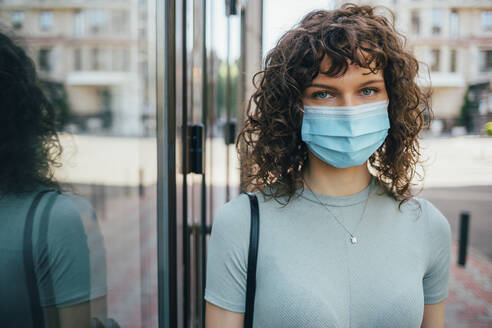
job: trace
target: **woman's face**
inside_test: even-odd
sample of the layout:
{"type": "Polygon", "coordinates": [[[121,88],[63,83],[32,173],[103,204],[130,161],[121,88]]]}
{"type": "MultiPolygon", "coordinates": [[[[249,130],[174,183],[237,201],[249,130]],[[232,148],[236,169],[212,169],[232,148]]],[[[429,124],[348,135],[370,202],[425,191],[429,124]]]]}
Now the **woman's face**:
{"type": "MultiPolygon", "coordinates": [[[[324,74],[319,74],[305,90],[302,99],[304,106],[354,106],[388,99],[383,76],[381,69],[376,73],[372,73],[369,69],[358,66],[354,64],[350,64],[345,74],[340,77],[331,77],[324,74]],[[362,73],[370,73],[365,75],[362,73]]],[[[331,64],[331,59],[326,55],[321,63],[321,71],[327,71],[331,64]]]]}

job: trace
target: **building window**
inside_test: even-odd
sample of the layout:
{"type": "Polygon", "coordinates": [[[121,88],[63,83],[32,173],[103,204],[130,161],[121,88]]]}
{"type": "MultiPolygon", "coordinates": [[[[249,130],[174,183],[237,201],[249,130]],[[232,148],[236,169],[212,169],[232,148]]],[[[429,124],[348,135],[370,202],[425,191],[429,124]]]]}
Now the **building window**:
{"type": "Polygon", "coordinates": [[[443,13],[443,9],[439,8],[433,8],[431,12],[432,34],[440,34],[442,29],[443,13]]]}
{"type": "Polygon", "coordinates": [[[82,69],[82,52],[80,48],[76,48],[75,50],[74,48],[74,70],[77,71],[81,71],[82,69]]]}
{"type": "Polygon", "coordinates": [[[94,70],[99,70],[100,68],[100,52],[98,48],[93,48],[91,52],[91,69],[94,70]]]}
{"type": "Polygon", "coordinates": [[[492,11],[483,11],[481,14],[481,21],[482,29],[485,30],[492,30],[492,11]]]}
{"type": "Polygon", "coordinates": [[[42,11],[40,17],[40,28],[43,30],[48,30],[52,28],[53,24],[53,15],[51,11],[42,11]]]}
{"type": "Polygon", "coordinates": [[[120,49],[113,49],[112,52],[112,70],[115,71],[120,71],[122,66],[121,61],[120,55],[121,51],[120,49]]]}
{"type": "Polygon", "coordinates": [[[459,17],[457,11],[453,10],[452,10],[450,14],[450,36],[453,38],[457,38],[459,35],[459,17]]]}
{"type": "Polygon", "coordinates": [[[440,61],[440,49],[432,49],[431,54],[432,54],[431,59],[431,71],[433,72],[437,72],[439,71],[440,61]]]}
{"type": "Polygon", "coordinates": [[[484,72],[488,72],[492,71],[492,50],[485,50],[480,52],[480,63],[479,61],[480,67],[480,71],[484,72]]]}
{"type": "Polygon", "coordinates": [[[420,16],[419,11],[415,10],[411,12],[411,19],[412,33],[416,35],[420,34],[420,16]]]}
{"type": "Polygon", "coordinates": [[[104,31],[108,23],[108,13],[106,10],[100,9],[91,9],[87,11],[89,18],[89,29],[92,34],[99,34],[104,31]]]}
{"type": "Polygon", "coordinates": [[[84,36],[85,24],[84,16],[84,12],[82,10],[78,10],[75,12],[74,27],[74,33],[75,37],[80,37],[84,36]]]}
{"type": "Polygon", "coordinates": [[[118,34],[123,35],[128,33],[129,29],[129,21],[130,23],[128,12],[123,10],[113,10],[112,13],[111,17],[112,23],[111,21],[112,33],[114,34],[118,34]]]}
{"type": "Polygon", "coordinates": [[[457,51],[456,49],[452,49],[450,55],[450,72],[456,72],[457,64],[457,51]]]}
{"type": "Polygon", "coordinates": [[[39,70],[45,72],[51,72],[52,69],[51,64],[51,50],[49,49],[43,48],[39,50],[38,57],[39,70]]]}
{"type": "Polygon", "coordinates": [[[24,19],[24,12],[20,11],[16,11],[12,13],[11,18],[11,23],[14,29],[21,29],[23,25],[24,19]]]}

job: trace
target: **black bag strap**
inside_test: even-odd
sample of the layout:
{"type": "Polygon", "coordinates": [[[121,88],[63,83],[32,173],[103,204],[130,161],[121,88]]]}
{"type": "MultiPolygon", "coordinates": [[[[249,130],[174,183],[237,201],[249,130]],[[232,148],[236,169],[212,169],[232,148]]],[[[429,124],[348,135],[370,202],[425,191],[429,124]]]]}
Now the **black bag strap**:
{"type": "MultiPolygon", "coordinates": [[[[26,276],[26,284],[29,296],[31,315],[31,321],[38,327],[44,327],[44,319],[43,310],[40,303],[40,299],[34,266],[33,241],[32,236],[35,212],[43,195],[53,190],[42,190],[34,198],[29,209],[26,219],[24,230],[23,243],[24,255],[23,259],[26,276]]],[[[54,201],[54,196],[48,202],[48,204],[45,208],[42,215],[42,221],[46,221],[46,217],[48,216],[54,201]]]]}
{"type": "Polygon", "coordinates": [[[256,283],[256,273],[258,249],[259,233],[259,216],[258,201],[256,195],[250,192],[246,192],[250,200],[251,214],[250,239],[248,258],[247,278],[246,297],[246,307],[244,319],[244,328],[253,328],[253,320],[254,306],[256,283]]]}
{"type": "Polygon", "coordinates": [[[28,211],[24,228],[23,245],[24,255],[23,259],[25,271],[26,285],[29,296],[31,315],[31,321],[34,323],[38,323],[44,327],[44,319],[42,310],[40,303],[39,293],[36,282],[36,277],[34,267],[32,236],[34,216],[39,203],[44,194],[50,190],[43,190],[35,196],[28,211]]]}
{"type": "MultiPolygon", "coordinates": [[[[44,194],[51,191],[56,192],[49,198],[41,216],[39,238],[38,245],[47,245],[47,232],[49,224],[50,213],[57,196],[61,192],[54,190],[43,190],[36,195],[32,203],[27,215],[24,231],[23,248],[24,246],[24,263],[26,274],[26,283],[29,295],[32,320],[33,324],[38,328],[45,328],[43,310],[41,306],[39,293],[34,266],[33,241],[32,236],[34,217],[40,201],[44,194]]],[[[97,318],[91,318],[91,328],[119,328],[120,326],[116,320],[110,318],[106,319],[107,327],[97,318]]],[[[48,269],[47,274],[48,283],[46,285],[49,294],[54,295],[53,289],[54,287],[51,278],[51,273],[48,269]]]]}

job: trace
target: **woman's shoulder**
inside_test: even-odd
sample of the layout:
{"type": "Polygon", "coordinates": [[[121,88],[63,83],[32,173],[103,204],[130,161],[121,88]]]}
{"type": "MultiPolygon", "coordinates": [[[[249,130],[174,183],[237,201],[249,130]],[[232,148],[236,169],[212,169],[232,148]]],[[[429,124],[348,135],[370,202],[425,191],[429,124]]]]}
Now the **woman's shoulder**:
{"type": "MultiPolygon", "coordinates": [[[[213,223],[214,226],[223,226],[224,228],[228,228],[242,234],[245,229],[249,231],[251,219],[251,203],[250,198],[244,191],[231,199],[218,208],[214,216],[213,223]]],[[[272,216],[284,215],[289,212],[293,208],[284,208],[282,206],[291,204],[286,201],[287,197],[283,196],[278,200],[271,196],[271,190],[266,187],[265,193],[259,190],[249,193],[255,196],[257,200],[260,219],[260,223],[273,217],[272,216]],[[278,212],[278,208],[283,208],[282,212],[278,212]]]]}
{"type": "Polygon", "coordinates": [[[429,200],[421,197],[412,197],[420,206],[421,216],[424,220],[427,228],[427,233],[432,237],[441,237],[449,239],[451,234],[451,230],[449,221],[439,208],[429,200]]]}
{"type": "Polygon", "coordinates": [[[438,207],[429,200],[425,198],[421,197],[415,195],[401,203],[401,201],[396,199],[384,189],[380,186],[376,185],[374,192],[380,202],[384,202],[388,203],[387,205],[403,211],[404,212],[410,212],[414,214],[418,217],[425,217],[429,221],[447,221],[446,217],[443,214],[438,208],[438,207]]]}
{"type": "Polygon", "coordinates": [[[57,195],[54,204],[54,209],[63,213],[63,212],[77,216],[95,215],[94,209],[90,203],[83,197],[77,194],[70,192],[62,192],[57,195]]]}
{"type": "Polygon", "coordinates": [[[96,219],[95,211],[89,202],[83,197],[71,192],[62,192],[58,193],[49,193],[42,198],[45,198],[43,203],[40,203],[40,214],[48,207],[49,213],[49,223],[48,228],[52,235],[61,235],[65,236],[70,234],[83,236],[85,233],[85,227],[88,222],[95,221],[96,219]]]}
{"type": "Polygon", "coordinates": [[[407,217],[419,220],[422,219],[427,228],[427,230],[433,233],[437,232],[441,234],[446,233],[450,228],[449,221],[438,207],[428,199],[418,196],[414,196],[403,202],[400,207],[400,201],[395,199],[390,195],[385,192],[382,188],[378,187],[380,191],[378,194],[379,206],[381,208],[391,207],[395,213],[398,213],[407,217]]]}
{"type": "MultiPolygon", "coordinates": [[[[219,207],[219,208],[215,216],[217,218],[227,217],[232,218],[228,220],[240,221],[249,220],[251,212],[251,205],[250,198],[246,192],[241,192],[219,207]]],[[[260,190],[248,193],[256,196],[260,212],[265,203],[267,199],[262,192],[260,190]]]]}
{"type": "Polygon", "coordinates": [[[213,223],[214,226],[235,226],[239,225],[242,226],[249,224],[250,212],[250,203],[248,195],[245,193],[240,193],[219,207],[217,211],[214,216],[213,223]]]}
{"type": "Polygon", "coordinates": [[[420,209],[421,209],[422,215],[426,216],[430,218],[441,219],[446,218],[443,214],[434,203],[427,199],[422,197],[415,196],[410,199],[414,202],[419,205],[420,209]]]}
{"type": "Polygon", "coordinates": [[[213,219],[210,240],[210,252],[213,254],[223,254],[219,256],[225,256],[226,249],[231,251],[244,261],[246,259],[249,242],[250,226],[250,206],[248,197],[245,193],[241,193],[219,207],[215,214],[213,219]]]}

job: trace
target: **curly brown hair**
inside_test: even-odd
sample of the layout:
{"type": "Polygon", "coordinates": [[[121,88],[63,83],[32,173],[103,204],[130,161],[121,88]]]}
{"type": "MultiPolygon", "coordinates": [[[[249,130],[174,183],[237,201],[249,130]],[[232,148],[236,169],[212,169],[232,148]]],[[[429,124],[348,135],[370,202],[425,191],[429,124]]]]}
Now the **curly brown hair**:
{"type": "Polygon", "coordinates": [[[433,115],[430,105],[431,88],[423,89],[414,81],[419,71],[419,62],[405,47],[407,38],[397,31],[394,24],[395,14],[386,7],[346,3],[336,10],[316,10],[305,15],[299,23],[280,38],[276,45],[266,56],[264,68],[253,76],[253,85],[257,88],[247,103],[245,123],[236,140],[236,148],[242,167],[242,183],[245,190],[258,190],[267,198],[274,197],[280,204],[279,197],[288,196],[287,203],[298,188],[304,188],[302,175],[308,161],[308,148],[301,138],[302,114],[302,96],[304,91],[320,72],[335,77],[344,75],[348,67],[348,60],[361,67],[370,69],[372,73],[382,70],[389,99],[388,113],[391,127],[383,144],[368,160],[376,173],[378,184],[401,205],[412,197],[411,182],[415,176],[423,178],[417,169],[420,156],[418,137],[422,129],[427,126],[433,115]],[[326,55],[333,62],[328,71],[322,72],[319,65],[326,55]],[[391,21],[385,16],[374,13],[379,8],[387,10],[391,16],[391,21]],[[254,82],[260,76],[259,85],[254,82]]]}
{"type": "Polygon", "coordinates": [[[0,166],[0,195],[10,193],[18,194],[32,191],[39,186],[61,191],[64,189],[54,178],[54,168],[61,166],[60,159],[62,148],[58,135],[58,114],[53,106],[46,96],[41,87],[33,60],[27,55],[26,51],[20,44],[24,42],[2,25],[0,31],[0,158],[2,162],[0,166]]]}

